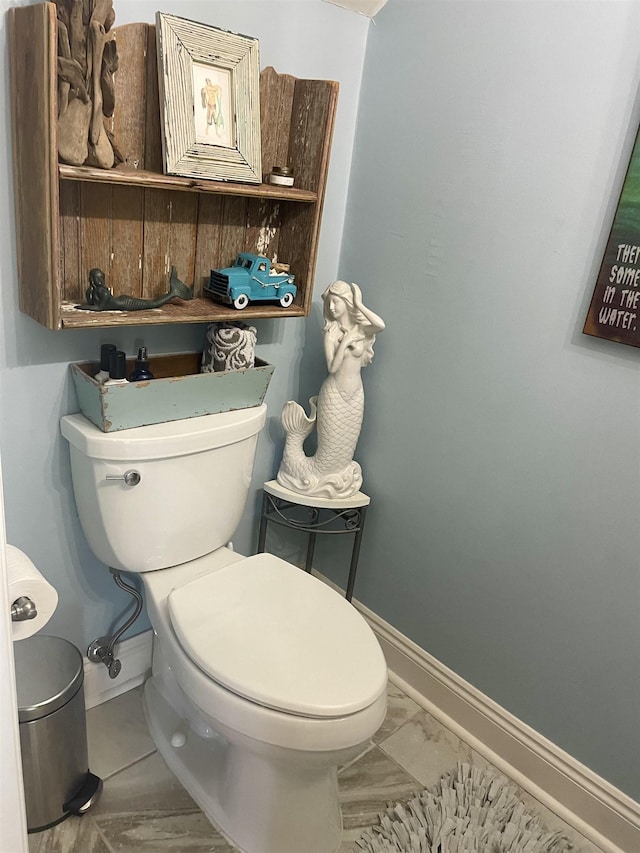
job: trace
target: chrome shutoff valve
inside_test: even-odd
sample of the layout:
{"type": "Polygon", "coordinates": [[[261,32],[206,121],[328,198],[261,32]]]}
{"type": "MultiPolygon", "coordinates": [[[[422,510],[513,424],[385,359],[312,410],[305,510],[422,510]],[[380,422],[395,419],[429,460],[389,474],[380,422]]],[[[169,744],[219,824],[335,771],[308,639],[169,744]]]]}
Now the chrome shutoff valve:
{"type": "Polygon", "coordinates": [[[102,637],[93,641],[89,646],[87,650],[87,656],[90,661],[97,663],[102,663],[108,668],[109,677],[113,679],[117,677],[121,670],[121,663],[119,659],[114,658],[113,650],[110,646],[110,637],[102,637]]]}

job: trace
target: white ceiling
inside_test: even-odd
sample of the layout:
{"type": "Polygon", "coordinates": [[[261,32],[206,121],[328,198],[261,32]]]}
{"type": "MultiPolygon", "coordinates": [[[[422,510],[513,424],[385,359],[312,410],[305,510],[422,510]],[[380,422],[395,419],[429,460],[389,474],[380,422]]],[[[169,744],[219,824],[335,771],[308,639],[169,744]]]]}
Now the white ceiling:
{"type": "Polygon", "coordinates": [[[387,0],[325,0],[325,2],[329,2],[339,6],[369,17],[373,18],[382,7],[386,4],[387,0]]]}

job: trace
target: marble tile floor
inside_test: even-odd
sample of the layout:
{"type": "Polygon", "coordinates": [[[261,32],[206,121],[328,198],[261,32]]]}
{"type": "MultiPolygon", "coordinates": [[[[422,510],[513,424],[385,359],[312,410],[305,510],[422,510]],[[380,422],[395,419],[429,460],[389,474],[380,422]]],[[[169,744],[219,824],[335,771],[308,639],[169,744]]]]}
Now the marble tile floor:
{"type": "MultiPolygon", "coordinates": [[[[141,704],[142,688],[137,688],[87,712],[90,769],[105,781],[101,800],[83,817],[72,817],[55,827],[29,836],[29,853],[210,853],[232,853],[236,851],[208,821],[197,806],[165,766],[148,734],[141,704]]],[[[459,759],[485,767],[489,765],[484,758],[444,727],[391,682],[388,691],[388,713],[383,725],[363,753],[339,771],[339,781],[344,823],[343,842],[338,853],[354,853],[359,849],[355,842],[364,827],[376,822],[377,815],[388,803],[407,799],[416,792],[437,782],[442,774],[454,768],[459,759]]],[[[560,828],[572,843],[574,853],[598,853],[598,849],[525,792],[520,793],[528,808],[542,814],[548,829],[560,828]]]]}

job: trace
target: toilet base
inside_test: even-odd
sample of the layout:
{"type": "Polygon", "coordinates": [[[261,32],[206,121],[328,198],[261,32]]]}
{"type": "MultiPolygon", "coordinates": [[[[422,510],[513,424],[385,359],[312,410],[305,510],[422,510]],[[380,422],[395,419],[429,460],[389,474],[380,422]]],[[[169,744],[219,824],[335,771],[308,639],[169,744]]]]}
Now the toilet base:
{"type": "Polygon", "coordinates": [[[150,733],[165,762],[206,815],[229,841],[246,853],[332,853],[340,846],[342,835],[342,820],[338,797],[336,766],[324,766],[318,762],[304,762],[304,755],[297,759],[294,751],[282,751],[282,757],[265,754],[262,744],[256,744],[257,750],[231,744],[219,734],[202,738],[173,709],[159,691],[151,678],[145,684],[144,708],[150,733]]]}

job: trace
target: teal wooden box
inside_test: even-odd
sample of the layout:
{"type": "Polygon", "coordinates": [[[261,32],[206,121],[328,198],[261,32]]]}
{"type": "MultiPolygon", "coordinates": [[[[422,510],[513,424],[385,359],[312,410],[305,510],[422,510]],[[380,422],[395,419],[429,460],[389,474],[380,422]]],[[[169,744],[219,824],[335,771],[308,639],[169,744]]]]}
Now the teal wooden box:
{"type": "MultiPolygon", "coordinates": [[[[258,406],[262,403],[275,367],[256,358],[254,368],[214,373],[200,373],[201,353],[187,353],[175,355],[158,356],[150,359],[150,369],[154,376],[153,380],[106,386],[99,384],[93,377],[100,368],[97,362],[70,364],[80,411],[105,433],[146,425],[258,406]]],[[[135,358],[127,361],[127,376],[133,370],[135,358]]]]}

